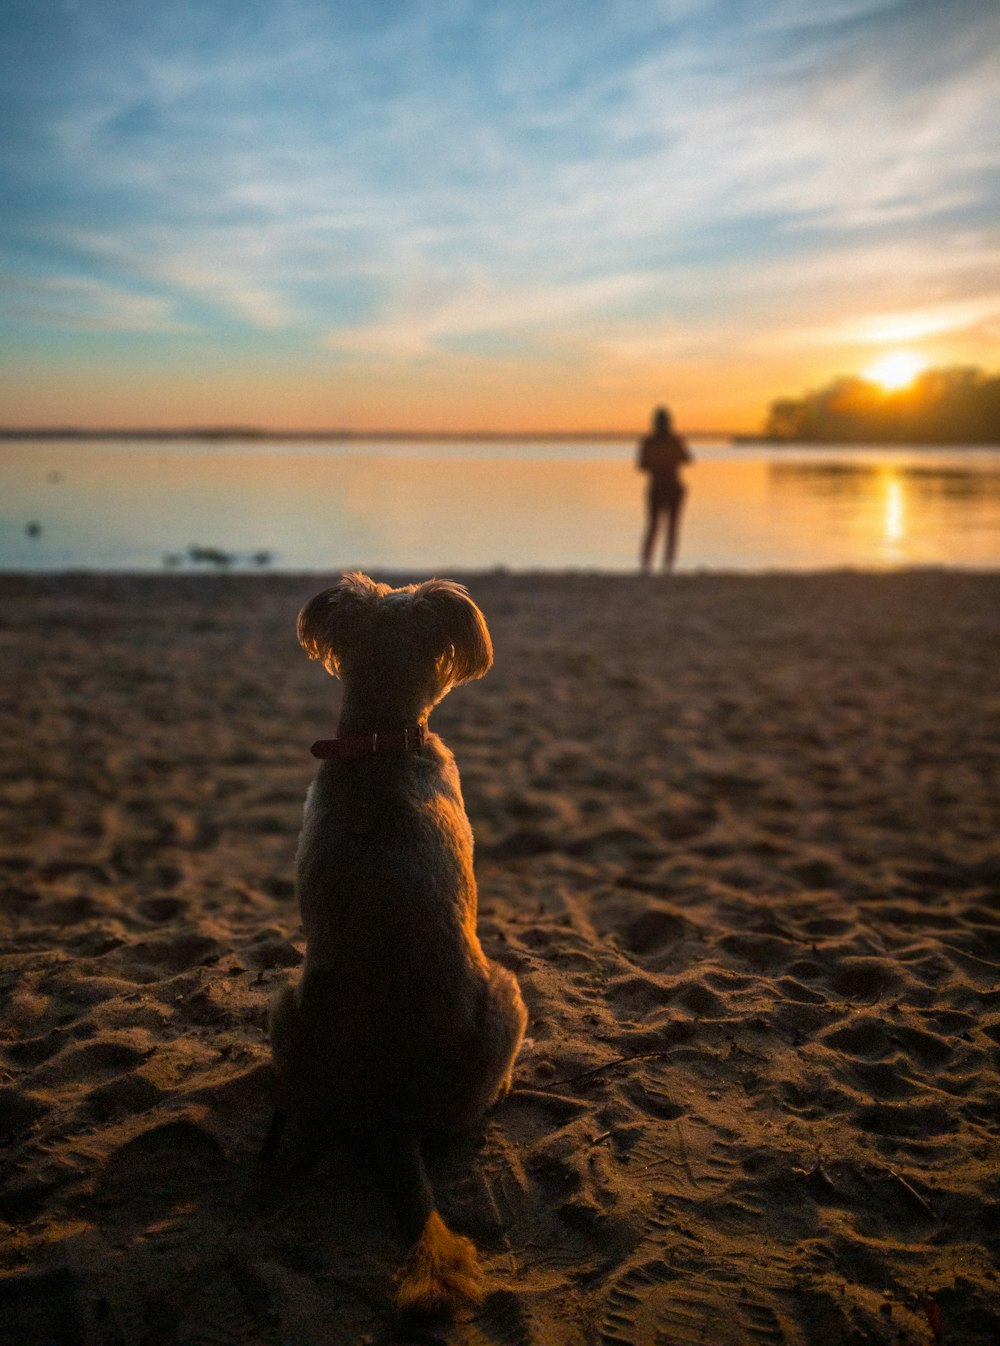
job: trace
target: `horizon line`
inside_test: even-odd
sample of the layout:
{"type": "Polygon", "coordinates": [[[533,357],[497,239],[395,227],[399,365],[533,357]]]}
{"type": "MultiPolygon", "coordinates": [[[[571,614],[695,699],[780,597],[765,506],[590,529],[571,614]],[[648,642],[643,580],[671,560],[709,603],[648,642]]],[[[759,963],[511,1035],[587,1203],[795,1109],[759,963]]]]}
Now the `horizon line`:
{"type": "MultiPolygon", "coordinates": [[[[640,429],[566,430],[513,430],[491,429],[452,430],[382,429],[354,429],[346,427],[331,427],[311,429],[273,429],[256,426],[227,425],[223,426],[134,427],[33,426],[25,427],[0,426],[0,439],[93,439],[97,438],[142,439],[284,439],[291,440],[320,439],[369,441],[382,439],[407,440],[635,440],[648,432],[640,429]]],[[[696,430],[684,431],[685,437],[698,439],[747,437],[731,430],[696,430]]]]}

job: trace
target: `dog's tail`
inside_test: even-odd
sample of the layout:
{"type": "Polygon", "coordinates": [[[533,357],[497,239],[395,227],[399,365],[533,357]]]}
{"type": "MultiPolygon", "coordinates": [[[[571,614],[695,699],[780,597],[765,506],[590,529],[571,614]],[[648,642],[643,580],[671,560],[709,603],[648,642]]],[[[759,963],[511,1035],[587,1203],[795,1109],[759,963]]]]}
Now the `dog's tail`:
{"type": "Polygon", "coordinates": [[[484,1297],[483,1279],[474,1245],[468,1238],[456,1234],[447,1227],[436,1209],[419,1142],[415,1137],[400,1137],[384,1148],[383,1167],[392,1184],[407,1238],[412,1245],[399,1277],[396,1293],[396,1308],[406,1318],[415,1318],[452,1315],[462,1305],[480,1303],[484,1297]]]}

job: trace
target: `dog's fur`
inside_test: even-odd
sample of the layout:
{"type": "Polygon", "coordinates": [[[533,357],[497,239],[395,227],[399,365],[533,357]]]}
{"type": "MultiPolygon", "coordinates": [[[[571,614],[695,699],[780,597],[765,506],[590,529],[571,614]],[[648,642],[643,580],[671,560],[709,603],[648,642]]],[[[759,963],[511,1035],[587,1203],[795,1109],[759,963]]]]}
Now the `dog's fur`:
{"type": "MultiPolygon", "coordinates": [[[[437,736],[430,732],[418,750],[323,762],[308,793],[297,858],[297,889],[307,948],[302,980],[277,994],[270,1013],[276,1091],[276,1116],[266,1149],[273,1152],[285,1115],[309,1132],[324,1127],[369,1149],[397,1191],[405,1234],[413,1246],[398,1287],[397,1304],[406,1313],[447,1312],[482,1297],[482,1278],[472,1243],[450,1231],[436,1212],[421,1149],[425,1140],[470,1128],[509,1089],[513,1064],[523,1037],[526,1013],[516,981],[508,971],[486,959],[476,933],[477,896],[472,863],[473,841],[453,756],[437,736]]],[[[454,685],[483,676],[492,664],[492,646],[484,618],[462,586],[442,579],[394,590],[355,572],[313,598],[299,614],[298,635],[303,648],[345,683],[339,735],[389,731],[420,723],[454,685]]]]}

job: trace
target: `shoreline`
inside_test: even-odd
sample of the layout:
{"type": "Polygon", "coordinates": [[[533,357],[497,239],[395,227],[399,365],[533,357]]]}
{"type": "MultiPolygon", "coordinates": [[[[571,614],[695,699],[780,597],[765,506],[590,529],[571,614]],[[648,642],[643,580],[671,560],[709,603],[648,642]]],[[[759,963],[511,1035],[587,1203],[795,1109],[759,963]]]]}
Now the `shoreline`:
{"type": "MultiPolygon", "coordinates": [[[[1000,577],[1000,564],[976,566],[934,563],[873,567],[843,565],[802,569],[683,568],[646,574],[635,568],[617,571],[588,568],[519,569],[503,566],[467,569],[462,567],[371,567],[367,570],[375,579],[395,585],[419,582],[437,572],[467,585],[494,582],[606,582],[613,585],[673,586],[710,581],[803,581],[844,578],[901,578],[909,576],[1000,577]]],[[[237,560],[217,567],[203,561],[145,570],[71,568],[55,569],[0,569],[0,585],[42,582],[51,585],[64,581],[82,585],[120,582],[196,584],[219,581],[257,582],[294,585],[320,581],[343,573],[340,567],[289,570],[237,560]]]]}
{"type": "MultiPolygon", "coordinates": [[[[328,439],[331,443],[370,442],[526,443],[535,442],[635,442],[643,437],[644,429],[506,431],[486,430],[461,431],[353,430],[341,428],[310,430],[270,430],[252,427],[133,429],[52,428],[0,428],[0,442],[23,440],[46,442],[64,440],[86,442],[98,440],[159,442],[164,441],[219,443],[272,441],[293,443],[328,439]]],[[[878,439],[866,437],[849,440],[793,440],[732,431],[696,429],[684,432],[684,437],[694,443],[721,440],[733,447],[758,447],[826,450],[865,448],[912,450],[926,449],[997,450],[1000,441],[878,439]]]]}

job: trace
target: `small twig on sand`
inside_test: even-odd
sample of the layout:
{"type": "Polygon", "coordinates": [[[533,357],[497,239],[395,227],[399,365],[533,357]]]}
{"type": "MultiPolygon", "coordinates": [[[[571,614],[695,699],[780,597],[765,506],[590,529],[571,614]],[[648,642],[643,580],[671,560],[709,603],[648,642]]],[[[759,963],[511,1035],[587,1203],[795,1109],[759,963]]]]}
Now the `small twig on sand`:
{"type": "Polygon", "coordinates": [[[661,1059],[666,1057],[671,1053],[662,1051],[637,1054],[620,1057],[569,1077],[554,1081],[549,1084],[535,1086],[539,1092],[543,1092],[593,1076],[604,1071],[612,1069],[620,1065],[642,1060],[661,1059]]]}
{"type": "Polygon", "coordinates": [[[926,1199],[891,1165],[885,1164],[884,1167],[932,1219],[937,1218],[933,1209],[926,1199]]]}

